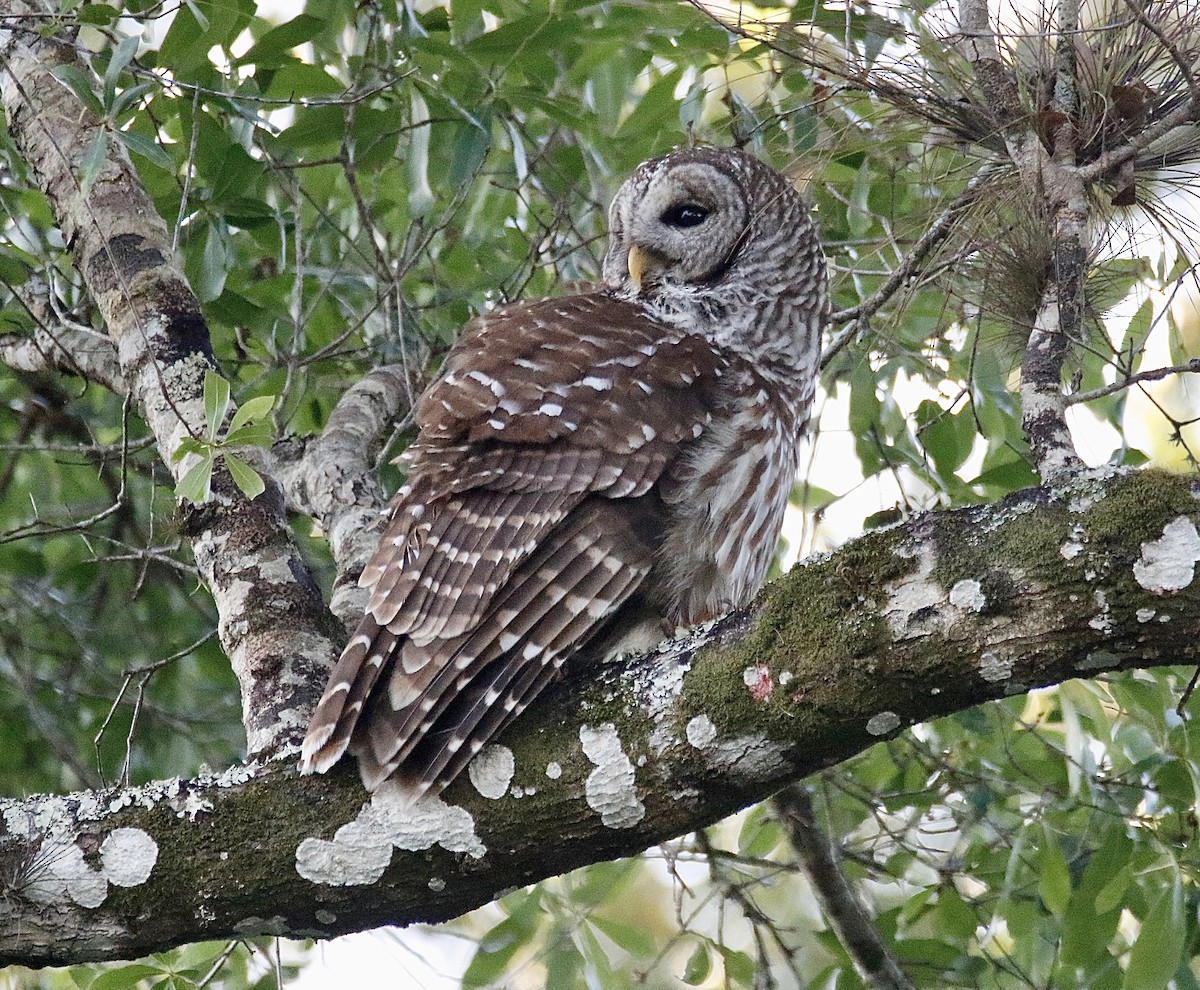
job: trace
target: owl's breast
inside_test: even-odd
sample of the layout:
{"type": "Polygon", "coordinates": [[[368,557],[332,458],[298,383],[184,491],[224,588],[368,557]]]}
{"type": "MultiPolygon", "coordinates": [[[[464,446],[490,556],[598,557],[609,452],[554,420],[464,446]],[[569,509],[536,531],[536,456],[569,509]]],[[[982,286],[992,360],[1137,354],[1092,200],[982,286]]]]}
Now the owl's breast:
{"type": "Polygon", "coordinates": [[[798,467],[801,426],[792,412],[760,388],[744,391],[724,405],[692,450],[679,461],[661,490],[667,506],[667,527],[653,577],[656,592],[671,619],[687,626],[749,603],[764,583],[777,544],[787,502],[798,467]]]}

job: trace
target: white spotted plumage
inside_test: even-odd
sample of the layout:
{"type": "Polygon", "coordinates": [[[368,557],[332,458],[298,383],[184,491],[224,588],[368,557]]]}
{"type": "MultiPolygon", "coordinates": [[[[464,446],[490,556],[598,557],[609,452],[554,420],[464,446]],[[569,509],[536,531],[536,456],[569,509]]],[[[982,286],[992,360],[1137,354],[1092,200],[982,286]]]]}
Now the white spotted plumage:
{"type": "Polygon", "coordinates": [[[506,307],[472,322],[414,411],[420,433],[401,459],[408,477],[394,504],[387,530],[360,581],[371,590],[366,614],[336,666],[303,745],[302,769],[323,771],[352,749],[368,788],[394,776],[414,795],[445,786],[481,747],[529,705],[563,664],[603,650],[647,644],[667,630],[746,604],[765,580],[798,461],[798,445],[813,395],[820,334],[827,316],[824,261],[805,207],[785,177],[743,152],[692,148],[646,163],[627,181],[613,202],[603,285],[592,293],[506,307]]]}

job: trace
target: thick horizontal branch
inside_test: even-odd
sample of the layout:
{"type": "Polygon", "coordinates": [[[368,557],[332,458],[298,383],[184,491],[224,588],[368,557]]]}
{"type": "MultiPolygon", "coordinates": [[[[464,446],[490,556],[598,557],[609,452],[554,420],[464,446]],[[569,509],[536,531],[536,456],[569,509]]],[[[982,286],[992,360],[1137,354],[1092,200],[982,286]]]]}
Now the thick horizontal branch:
{"type": "Polygon", "coordinates": [[[494,898],[508,888],[639,850],[707,824],[923,720],[1062,680],[1114,669],[1197,662],[1200,584],[1193,579],[1200,556],[1200,486],[1177,475],[1146,473],[1083,477],[1059,489],[1030,489],[995,505],[920,516],[903,525],[867,535],[825,559],[808,562],[768,588],[753,606],[646,656],[595,666],[580,658],[568,665],[568,675],[475,762],[443,796],[406,808],[384,790],[367,800],[350,765],[326,777],[298,778],[289,762],[235,768],[214,779],[158,784],[135,790],[0,802],[0,962],[37,965],[134,956],[185,941],[257,933],[325,936],[376,926],[448,919],[494,898]]]}
{"type": "MultiPolygon", "coordinates": [[[[216,367],[206,324],[171,247],[170,234],[138,178],[122,143],[63,80],[64,69],[90,78],[90,68],[71,45],[41,35],[36,19],[23,29],[18,18],[33,14],[24,0],[8,0],[6,30],[0,33],[0,89],[10,134],[55,211],[65,242],[114,343],[121,380],[154,436],[163,460],[178,481],[195,457],[175,458],[183,439],[203,433],[203,380],[216,367]],[[94,148],[104,146],[98,170],[94,166],[94,148]],[[86,186],[78,178],[91,170],[93,178],[86,186]]],[[[214,474],[212,498],[187,513],[184,524],[201,576],[217,604],[220,640],[239,679],[249,751],[266,754],[301,736],[341,634],[303,560],[284,515],[282,493],[270,477],[265,492],[252,501],[244,498],[223,466],[214,474]]]]}

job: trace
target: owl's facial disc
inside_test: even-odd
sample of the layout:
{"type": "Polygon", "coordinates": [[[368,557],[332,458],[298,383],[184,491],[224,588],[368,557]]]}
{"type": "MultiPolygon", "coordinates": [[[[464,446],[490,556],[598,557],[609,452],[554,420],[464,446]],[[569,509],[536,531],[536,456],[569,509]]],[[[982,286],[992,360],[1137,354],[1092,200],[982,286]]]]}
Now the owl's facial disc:
{"type": "Polygon", "coordinates": [[[727,268],[746,229],[749,217],[742,191],[731,176],[707,163],[688,161],[654,173],[641,198],[633,203],[624,235],[628,250],[627,270],[638,292],[657,284],[691,285],[711,282],[727,268]]]}

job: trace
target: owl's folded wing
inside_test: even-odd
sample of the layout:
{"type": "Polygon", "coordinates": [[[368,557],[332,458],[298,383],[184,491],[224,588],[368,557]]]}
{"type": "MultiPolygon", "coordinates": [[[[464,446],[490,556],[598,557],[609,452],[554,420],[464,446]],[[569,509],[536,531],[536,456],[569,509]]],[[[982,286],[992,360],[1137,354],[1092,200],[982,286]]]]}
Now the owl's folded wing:
{"type": "Polygon", "coordinates": [[[638,307],[596,294],[510,307],[473,324],[448,358],[441,376],[422,397],[415,411],[420,434],[401,459],[409,474],[382,539],[361,580],[371,591],[367,613],[332,674],[304,744],[304,767],[324,771],[351,745],[369,788],[395,773],[416,794],[452,778],[478,749],[524,707],[571,654],[600,630],[644,582],[662,538],[664,506],[653,486],[706,428],[720,393],[724,362],[705,339],[669,329],[646,318],[638,307]]]}

